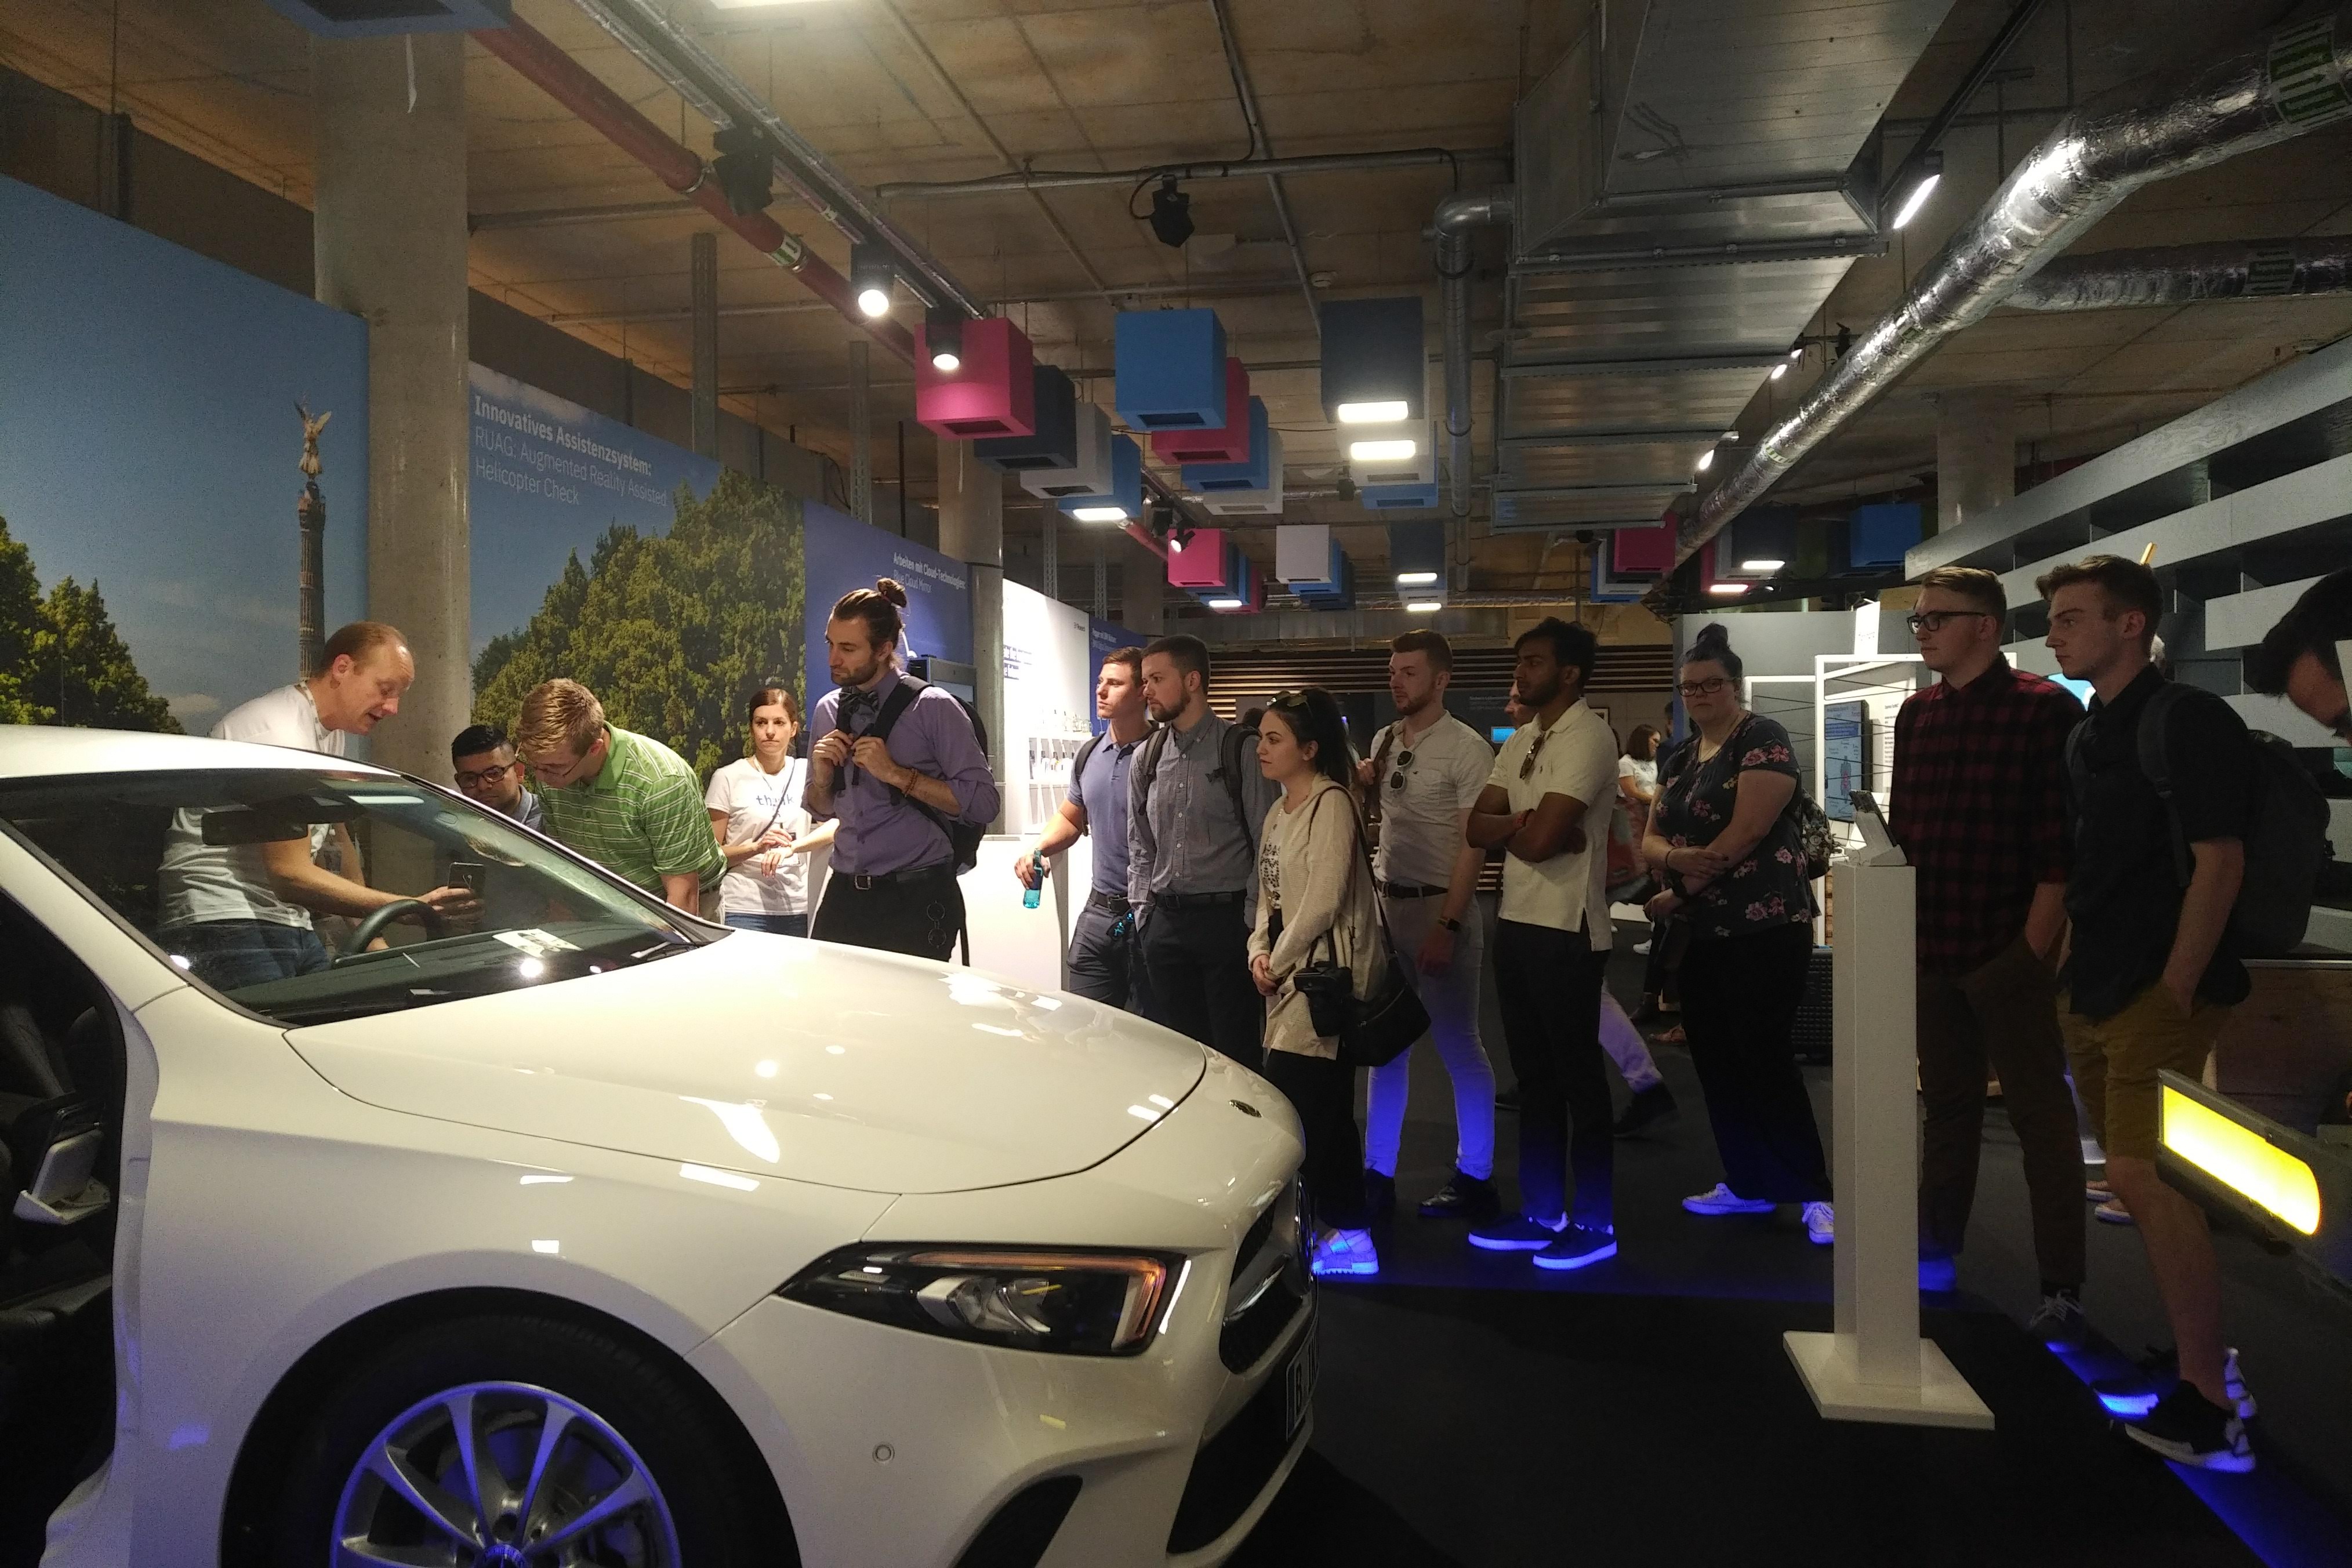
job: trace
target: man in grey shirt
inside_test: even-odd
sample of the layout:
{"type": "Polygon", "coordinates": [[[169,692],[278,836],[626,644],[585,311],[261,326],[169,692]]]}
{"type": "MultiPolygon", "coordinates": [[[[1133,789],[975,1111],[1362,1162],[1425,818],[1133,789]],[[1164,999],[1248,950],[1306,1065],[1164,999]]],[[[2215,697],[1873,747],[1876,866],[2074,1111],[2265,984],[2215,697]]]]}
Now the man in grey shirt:
{"type": "Polygon", "coordinates": [[[1160,724],[1137,758],[1130,777],[1129,882],[1130,905],[1138,911],[1142,955],[1164,1022],[1253,1068],[1260,1066],[1265,1006],[1249,973],[1246,944],[1254,911],[1258,840],[1278,792],[1258,768],[1255,736],[1213,713],[1206,703],[1211,665],[1204,643],[1185,635],[1153,641],[1143,652],[1142,669],[1149,715],[1160,724]]]}

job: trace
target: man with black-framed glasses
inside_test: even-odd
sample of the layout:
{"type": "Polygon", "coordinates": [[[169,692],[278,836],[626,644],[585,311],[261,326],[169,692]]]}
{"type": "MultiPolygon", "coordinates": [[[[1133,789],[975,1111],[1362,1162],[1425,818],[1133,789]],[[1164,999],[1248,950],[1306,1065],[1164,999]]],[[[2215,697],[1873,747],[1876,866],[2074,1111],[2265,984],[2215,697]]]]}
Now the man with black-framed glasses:
{"type": "MultiPolygon", "coordinates": [[[[1465,826],[1494,767],[1494,750],[1478,732],[1448,712],[1444,701],[1454,666],[1448,640],[1433,630],[1418,629],[1392,640],[1387,679],[1400,718],[1374,737],[1371,758],[1360,764],[1360,783],[1378,821],[1375,876],[1390,932],[1412,963],[1417,989],[1431,1019],[1430,1035],[1454,1088],[1457,1142],[1454,1173],[1445,1185],[1418,1206],[1422,1216],[1485,1222],[1500,1211],[1492,1178],[1495,1135],[1495,1079],[1478,1029],[1486,933],[1473,901],[1486,855],[1466,842],[1465,826]]],[[[1370,1072],[1365,1154],[1368,1203],[1377,1215],[1394,1209],[1395,1171],[1409,1093],[1412,1051],[1370,1072]]]]}
{"type": "Polygon", "coordinates": [[[543,812],[539,797],[526,787],[525,773],[504,730],[494,724],[475,724],[459,732],[451,743],[453,779],[459,792],[478,804],[499,812],[535,831],[543,831],[543,812]]]}

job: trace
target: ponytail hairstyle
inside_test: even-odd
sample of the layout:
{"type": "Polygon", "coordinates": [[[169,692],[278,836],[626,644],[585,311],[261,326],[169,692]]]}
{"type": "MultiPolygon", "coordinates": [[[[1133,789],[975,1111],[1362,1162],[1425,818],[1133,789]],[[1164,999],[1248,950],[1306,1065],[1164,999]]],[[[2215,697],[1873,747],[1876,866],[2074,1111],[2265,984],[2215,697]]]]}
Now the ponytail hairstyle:
{"type": "Polygon", "coordinates": [[[835,605],[830,618],[835,621],[860,619],[866,623],[870,639],[877,649],[886,642],[895,646],[902,640],[904,623],[900,613],[908,604],[906,589],[893,578],[878,577],[872,589],[855,589],[845,595],[835,605]]]}
{"type": "Polygon", "coordinates": [[[1685,667],[1694,662],[1713,662],[1719,666],[1730,680],[1737,682],[1744,677],[1744,665],[1730,645],[1727,631],[1721,623],[1710,622],[1700,630],[1683,661],[1685,667]]]}

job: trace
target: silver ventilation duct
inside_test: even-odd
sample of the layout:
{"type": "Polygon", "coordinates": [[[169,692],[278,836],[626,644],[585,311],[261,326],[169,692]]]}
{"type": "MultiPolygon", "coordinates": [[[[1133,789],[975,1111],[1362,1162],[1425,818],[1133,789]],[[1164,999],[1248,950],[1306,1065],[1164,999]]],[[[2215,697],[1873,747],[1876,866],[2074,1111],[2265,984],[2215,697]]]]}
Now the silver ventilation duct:
{"type": "Polygon", "coordinates": [[[1436,245],[1436,262],[1442,286],[1446,423],[1450,444],[1451,510],[1457,522],[1469,515],[1471,488],[1470,307],[1469,289],[1471,231],[1478,227],[1509,224],[1514,211],[1513,195],[1507,189],[1455,195],[1440,203],[1428,229],[1436,245]]]}
{"type": "Polygon", "coordinates": [[[2068,116],[2024,158],[1975,219],[1958,230],[1896,306],[1863,336],[1790,416],[1763,437],[1748,461],[1707,496],[1681,529],[1675,564],[1685,562],[1822,441],[1948,338],[1984,317],[2134,191],[2152,182],[2208,167],[2352,114],[2352,4],[2321,17],[2273,30],[2231,57],[2187,75],[2155,77],[2126,85],[2068,116]]]}
{"type": "Polygon", "coordinates": [[[2004,307],[2041,311],[2064,311],[2339,295],[2352,291],[2352,237],[2335,236],[2219,242],[2106,251],[2061,258],[2045,267],[2001,301],[2004,307]]]}

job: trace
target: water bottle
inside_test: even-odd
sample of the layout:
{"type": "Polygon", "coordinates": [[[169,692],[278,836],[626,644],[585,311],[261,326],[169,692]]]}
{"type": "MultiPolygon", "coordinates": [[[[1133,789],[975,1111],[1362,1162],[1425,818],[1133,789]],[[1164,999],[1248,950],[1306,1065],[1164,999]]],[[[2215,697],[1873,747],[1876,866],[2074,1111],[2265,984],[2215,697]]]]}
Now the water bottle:
{"type": "Polygon", "coordinates": [[[1040,908],[1045,865],[1041,855],[1033,851],[1031,861],[1032,878],[1023,895],[1024,909],[1034,910],[1040,908]]]}

